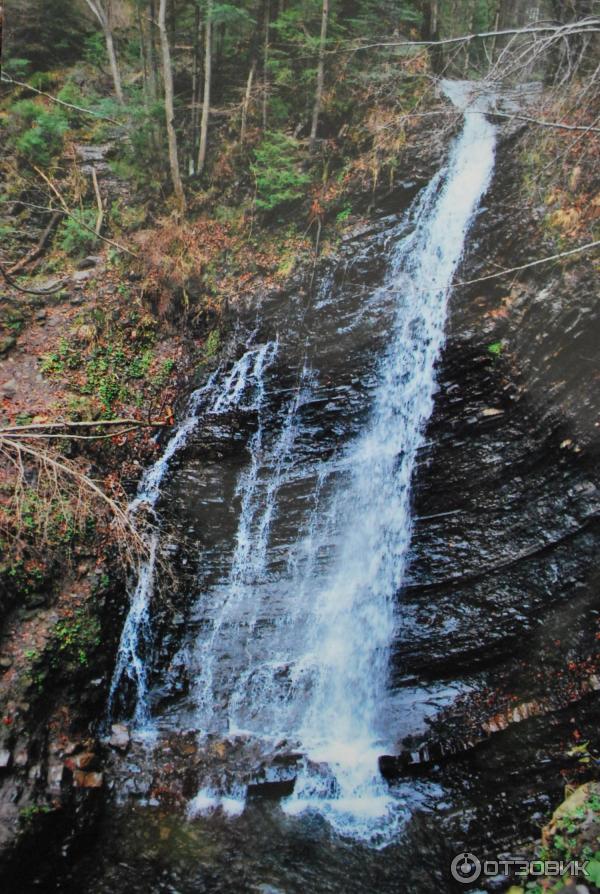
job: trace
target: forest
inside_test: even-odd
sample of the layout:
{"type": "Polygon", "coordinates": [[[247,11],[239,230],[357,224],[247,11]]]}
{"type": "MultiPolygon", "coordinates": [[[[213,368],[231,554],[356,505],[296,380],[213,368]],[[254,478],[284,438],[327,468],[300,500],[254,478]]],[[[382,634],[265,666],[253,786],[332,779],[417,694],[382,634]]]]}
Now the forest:
{"type": "Polygon", "coordinates": [[[338,894],[600,891],[600,707],[599,494],[600,0],[5,0],[0,12],[0,888],[8,894],[35,892],[338,894]]]}

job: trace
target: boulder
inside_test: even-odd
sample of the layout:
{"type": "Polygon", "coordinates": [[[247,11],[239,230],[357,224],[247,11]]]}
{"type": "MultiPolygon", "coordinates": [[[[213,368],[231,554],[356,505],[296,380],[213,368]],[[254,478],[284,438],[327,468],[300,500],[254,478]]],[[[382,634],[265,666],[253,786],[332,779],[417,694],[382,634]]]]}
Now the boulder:
{"type": "Polygon", "coordinates": [[[123,752],[123,753],[127,751],[130,745],[130,734],[127,725],[118,723],[111,726],[111,735],[109,739],[109,745],[116,750],[123,752]]]}
{"type": "Polygon", "coordinates": [[[0,339],[0,355],[7,353],[16,343],[16,338],[10,335],[0,339]]]}
{"type": "Polygon", "coordinates": [[[84,282],[89,279],[93,272],[93,269],[87,268],[88,269],[79,270],[75,271],[72,275],[72,280],[77,283],[84,282]]]}
{"type": "Polygon", "coordinates": [[[89,255],[81,260],[78,264],[77,267],[78,270],[85,270],[96,267],[102,262],[102,258],[99,256],[89,255]]]}
{"type": "Polygon", "coordinates": [[[0,397],[11,399],[15,397],[18,388],[16,380],[13,378],[7,381],[0,386],[0,397]]]}
{"type": "Polygon", "coordinates": [[[73,781],[75,788],[101,789],[103,785],[103,773],[99,772],[86,772],[82,770],[75,770],[73,776],[73,781]]]}

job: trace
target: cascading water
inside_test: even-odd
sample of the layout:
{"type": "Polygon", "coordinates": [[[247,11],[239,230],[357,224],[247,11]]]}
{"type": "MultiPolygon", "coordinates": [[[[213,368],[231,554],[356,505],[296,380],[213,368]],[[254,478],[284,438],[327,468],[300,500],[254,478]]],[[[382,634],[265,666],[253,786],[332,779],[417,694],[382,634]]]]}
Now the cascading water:
{"type": "MultiPolygon", "coordinates": [[[[289,349],[280,326],[280,340],[249,347],[227,376],[218,373],[192,399],[191,411],[157,465],[146,475],[137,501],[154,504],[170,460],[202,415],[219,414],[235,407],[255,413],[256,427],[247,444],[250,460],[238,475],[232,503],[237,506],[237,527],[230,550],[216,548],[204,576],[201,550],[199,592],[190,627],[195,631],[180,652],[194,686],[185,721],[199,731],[263,743],[265,752],[283,739],[305,756],[292,794],[283,807],[290,814],[316,809],[339,831],[378,845],[391,840],[401,812],[378,773],[377,757],[395,743],[393,698],[387,681],[390,650],[403,619],[398,601],[411,534],[410,487],[416,458],[433,404],[436,361],[442,349],[448,297],[470,224],[492,176],[496,130],[471,98],[471,87],[455,82],[446,86],[447,95],[465,112],[463,131],[452,147],[447,166],[434,178],[388,243],[389,267],[383,286],[348,309],[328,307],[326,293],[313,309],[313,330],[303,323],[298,371],[280,392],[278,408],[274,411],[270,376],[276,353],[285,359],[289,349]],[[315,409],[331,385],[320,364],[322,320],[337,314],[336,332],[326,348],[331,354],[369,352],[369,342],[356,322],[370,312],[379,330],[370,337],[380,342],[382,307],[387,314],[388,334],[379,360],[364,377],[364,404],[352,410],[353,436],[338,448],[335,422],[326,456],[312,450],[315,409]]],[[[137,722],[148,723],[147,679],[139,644],[150,636],[149,612],[157,542],[133,594],[111,692],[113,701],[124,675],[133,679],[138,692],[137,722]]],[[[242,786],[207,786],[193,802],[192,813],[218,804],[227,807],[242,786]]],[[[363,384],[353,379],[341,389],[350,396],[363,384]]],[[[322,408],[333,415],[335,399],[322,408]]]]}
{"type": "MultiPolygon", "coordinates": [[[[169,470],[171,460],[184,447],[197,424],[200,414],[220,414],[245,403],[249,410],[260,404],[263,383],[262,376],[264,366],[270,362],[277,349],[276,343],[270,342],[266,344],[249,348],[234,365],[216,395],[214,385],[217,373],[212,374],[206,383],[191,395],[184,420],[168,443],[163,454],[144,475],[138,489],[138,494],[128,510],[133,518],[142,507],[146,512],[154,513],[161,491],[161,485],[169,470]]],[[[116,665],[109,692],[108,715],[110,719],[117,694],[126,677],[135,687],[135,702],[134,723],[147,733],[151,732],[151,719],[148,701],[147,667],[149,651],[152,645],[152,630],[150,611],[155,585],[157,554],[160,537],[160,527],[155,527],[148,538],[147,555],[140,569],[121,636],[116,665]]]]}
{"type": "MultiPolygon", "coordinates": [[[[417,453],[423,441],[423,429],[432,411],[435,386],[435,364],[443,345],[447,303],[453,276],[464,249],[466,233],[481,197],[489,185],[494,163],[495,129],[484,116],[467,110],[463,130],[452,151],[447,168],[436,177],[420,199],[414,231],[393,248],[388,284],[397,290],[398,308],[388,350],[382,361],[370,424],[347,452],[347,481],[335,492],[333,516],[344,520],[337,532],[336,556],[329,573],[316,589],[314,620],[300,666],[313,668],[314,678],[299,732],[304,747],[315,763],[326,762],[336,778],[333,789],[318,776],[305,772],[287,809],[296,811],[317,805],[339,830],[386,842],[394,824],[387,822],[387,835],[373,834],[374,824],[394,808],[388,792],[378,773],[377,759],[390,731],[384,715],[390,647],[402,618],[395,599],[402,582],[411,533],[410,486],[417,453]]],[[[446,90],[457,105],[467,106],[469,86],[453,84],[446,90]]]]}

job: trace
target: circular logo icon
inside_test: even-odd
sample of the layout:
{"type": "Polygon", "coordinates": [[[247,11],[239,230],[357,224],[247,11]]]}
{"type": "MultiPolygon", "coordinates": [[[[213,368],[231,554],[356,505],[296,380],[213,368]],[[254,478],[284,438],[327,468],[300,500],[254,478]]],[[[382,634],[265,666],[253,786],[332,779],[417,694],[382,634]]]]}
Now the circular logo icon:
{"type": "Polygon", "coordinates": [[[452,876],[458,883],[467,884],[476,881],[479,877],[481,873],[481,864],[478,858],[471,853],[465,852],[456,856],[453,860],[450,867],[452,876]]]}

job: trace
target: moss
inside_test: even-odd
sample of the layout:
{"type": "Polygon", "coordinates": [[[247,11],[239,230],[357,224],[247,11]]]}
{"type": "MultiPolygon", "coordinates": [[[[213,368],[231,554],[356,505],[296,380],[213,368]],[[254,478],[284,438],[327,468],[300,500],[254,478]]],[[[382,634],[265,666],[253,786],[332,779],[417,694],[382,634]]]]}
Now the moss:
{"type": "Polygon", "coordinates": [[[87,666],[91,655],[101,643],[101,628],[99,620],[89,609],[81,608],[75,611],[72,617],[58,622],[54,629],[52,639],[48,647],[51,655],[51,665],[55,667],[74,668],[87,666]]]}
{"type": "Polygon", "coordinates": [[[19,822],[22,827],[26,827],[31,826],[36,818],[53,812],[53,809],[50,805],[43,804],[39,805],[29,805],[22,808],[19,812],[19,822]]]}
{"type": "Polygon", "coordinates": [[[206,361],[213,359],[219,350],[221,342],[221,336],[219,328],[214,328],[208,335],[205,342],[203,352],[203,359],[206,361]]]}
{"type": "MultiPolygon", "coordinates": [[[[156,339],[155,326],[135,312],[117,326],[108,323],[101,311],[93,314],[88,322],[80,322],[73,330],[69,338],[61,338],[56,349],[42,357],[40,371],[49,378],[61,380],[80,396],[68,397],[67,406],[71,415],[89,418],[111,418],[116,403],[130,401],[141,406],[144,390],[150,388],[151,395],[164,385],[175,364],[174,360],[168,359],[158,363],[152,347],[156,339]],[[81,340],[88,343],[87,348],[81,349],[81,340]],[[131,339],[132,330],[136,339],[131,339]]],[[[128,299],[128,294],[123,286],[123,298],[128,299]]]]}
{"type": "MultiPolygon", "coordinates": [[[[566,864],[575,861],[581,864],[587,861],[586,876],[579,878],[581,882],[600,887],[600,783],[586,783],[572,791],[555,811],[550,822],[542,831],[542,845],[535,848],[535,861],[557,861],[566,864]]],[[[522,887],[514,886],[509,890],[514,894],[525,892],[529,894],[541,894],[541,891],[559,891],[564,889],[567,879],[563,877],[548,877],[544,876],[524,882],[522,887]]],[[[585,746],[580,746],[581,754],[585,757],[585,746]]]]}
{"type": "Polygon", "coordinates": [[[41,592],[47,583],[48,575],[48,567],[40,562],[21,558],[17,558],[0,564],[0,583],[17,601],[21,602],[41,592]]]}

